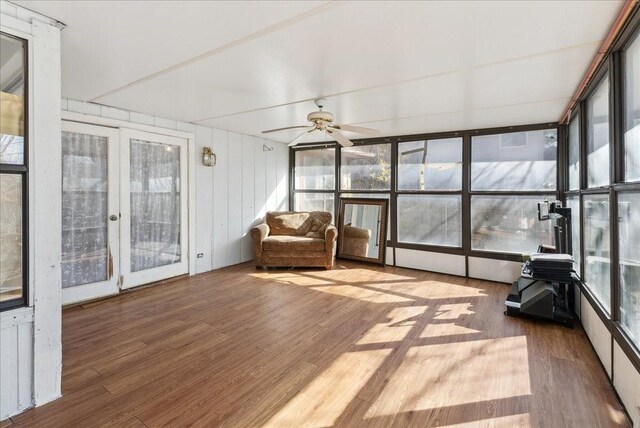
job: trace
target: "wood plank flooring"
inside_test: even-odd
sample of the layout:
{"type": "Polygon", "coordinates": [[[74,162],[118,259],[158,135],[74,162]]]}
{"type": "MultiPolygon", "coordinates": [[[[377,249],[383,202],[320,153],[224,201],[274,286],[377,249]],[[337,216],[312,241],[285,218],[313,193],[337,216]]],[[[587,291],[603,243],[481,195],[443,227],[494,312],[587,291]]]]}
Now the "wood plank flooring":
{"type": "Polygon", "coordinates": [[[185,426],[268,427],[421,427],[444,426],[469,427],[612,427],[629,425],[583,330],[503,316],[507,285],[392,267],[385,268],[339,261],[333,270],[255,270],[252,264],[244,264],[136,291],[110,299],[63,310],[63,398],[5,421],[3,425],[38,427],[83,427],[106,426],[131,427],[185,426]]]}

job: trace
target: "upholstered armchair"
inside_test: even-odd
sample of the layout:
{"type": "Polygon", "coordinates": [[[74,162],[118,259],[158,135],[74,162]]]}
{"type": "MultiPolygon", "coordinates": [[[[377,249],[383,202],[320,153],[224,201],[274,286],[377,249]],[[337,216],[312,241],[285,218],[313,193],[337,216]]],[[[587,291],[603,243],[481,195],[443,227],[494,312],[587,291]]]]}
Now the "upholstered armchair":
{"type": "Polygon", "coordinates": [[[256,267],[324,267],[328,269],[332,269],[334,248],[337,236],[337,229],[331,223],[332,215],[328,212],[316,211],[314,212],[268,212],[264,223],[258,225],[251,230],[256,267]]]}

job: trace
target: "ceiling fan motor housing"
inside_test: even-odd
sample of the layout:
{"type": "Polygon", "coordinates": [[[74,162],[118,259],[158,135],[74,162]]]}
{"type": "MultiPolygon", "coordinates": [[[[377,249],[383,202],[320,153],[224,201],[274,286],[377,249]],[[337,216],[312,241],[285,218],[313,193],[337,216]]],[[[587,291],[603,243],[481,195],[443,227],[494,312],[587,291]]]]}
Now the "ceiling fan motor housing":
{"type": "Polygon", "coordinates": [[[307,119],[308,121],[316,123],[321,122],[325,122],[329,123],[333,122],[334,118],[333,114],[329,112],[321,111],[315,111],[317,112],[312,112],[308,114],[307,119]]]}

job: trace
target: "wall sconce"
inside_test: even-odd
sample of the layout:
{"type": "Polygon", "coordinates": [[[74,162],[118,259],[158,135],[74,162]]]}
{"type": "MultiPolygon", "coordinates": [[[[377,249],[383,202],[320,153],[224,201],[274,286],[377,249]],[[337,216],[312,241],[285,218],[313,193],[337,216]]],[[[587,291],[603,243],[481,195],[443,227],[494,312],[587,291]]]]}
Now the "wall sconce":
{"type": "Polygon", "coordinates": [[[203,147],[202,162],[204,166],[208,166],[211,167],[215,165],[216,163],[216,155],[215,155],[210,147],[203,147]]]}

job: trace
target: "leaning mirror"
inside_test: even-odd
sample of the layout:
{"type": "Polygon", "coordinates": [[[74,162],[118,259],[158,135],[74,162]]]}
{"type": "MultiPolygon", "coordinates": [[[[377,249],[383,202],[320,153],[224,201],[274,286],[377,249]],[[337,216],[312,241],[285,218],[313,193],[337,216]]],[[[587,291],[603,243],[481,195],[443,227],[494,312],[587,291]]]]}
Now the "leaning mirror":
{"type": "Polygon", "coordinates": [[[340,201],[338,243],[337,257],[385,265],[386,242],[387,230],[386,232],[388,203],[387,199],[342,198],[340,201]]]}

